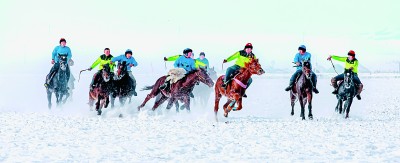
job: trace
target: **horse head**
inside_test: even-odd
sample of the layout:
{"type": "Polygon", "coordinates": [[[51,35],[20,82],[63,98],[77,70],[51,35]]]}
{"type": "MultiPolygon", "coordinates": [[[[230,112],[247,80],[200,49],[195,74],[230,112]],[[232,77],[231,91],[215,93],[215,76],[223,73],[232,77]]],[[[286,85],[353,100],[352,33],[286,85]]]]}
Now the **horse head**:
{"type": "Polygon", "coordinates": [[[302,61],[302,71],[304,75],[305,75],[307,79],[310,79],[311,77],[311,64],[309,60],[306,60],[302,61]]]}
{"type": "Polygon", "coordinates": [[[68,64],[67,59],[67,55],[62,54],[58,54],[59,64],[60,64],[60,68],[62,71],[66,71],[68,64]]]}
{"type": "Polygon", "coordinates": [[[127,68],[126,61],[122,61],[124,62],[118,64],[117,77],[118,79],[122,79],[123,76],[127,74],[127,68]]]}
{"type": "Polygon", "coordinates": [[[104,63],[103,68],[101,72],[101,75],[103,79],[104,82],[106,82],[110,81],[111,77],[111,74],[109,64],[105,64],[104,63]]]}
{"type": "Polygon", "coordinates": [[[344,81],[343,82],[345,89],[350,89],[352,85],[353,87],[354,85],[353,79],[354,73],[351,69],[347,70],[346,69],[345,74],[344,81]]]}
{"type": "Polygon", "coordinates": [[[265,72],[262,68],[260,64],[258,59],[255,59],[253,58],[249,61],[251,62],[245,63],[245,68],[249,70],[251,74],[255,74],[260,75],[264,74],[265,72]]]}
{"type": "Polygon", "coordinates": [[[213,81],[210,77],[207,72],[204,68],[198,68],[200,69],[196,70],[195,74],[199,79],[199,81],[204,83],[205,84],[210,87],[213,87],[214,86],[214,82],[213,81]]]}

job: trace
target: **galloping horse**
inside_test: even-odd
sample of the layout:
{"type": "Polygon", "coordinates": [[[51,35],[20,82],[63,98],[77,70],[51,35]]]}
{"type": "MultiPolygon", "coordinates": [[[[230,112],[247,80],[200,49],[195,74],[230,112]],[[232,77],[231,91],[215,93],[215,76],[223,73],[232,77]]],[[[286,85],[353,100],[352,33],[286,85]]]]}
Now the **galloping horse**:
{"type": "Polygon", "coordinates": [[[300,117],[302,117],[302,120],[305,120],[305,106],[308,101],[308,106],[309,112],[308,116],[311,120],[313,119],[312,110],[312,96],[313,98],[312,89],[312,85],[311,78],[312,74],[310,67],[311,63],[307,60],[302,62],[302,73],[298,78],[298,79],[291,90],[290,91],[291,106],[292,108],[291,113],[292,117],[294,114],[294,110],[295,100],[298,99],[301,107],[301,112],[300,117]]]}
{"type": "Polygon", "coordinates": [[[129,102],[131,102],[131,98],[135,89],[136,85],[136,84],[129,75],[129,73],[127,70],[127,66],[125,61],[121,62],[123,63],[118,64],[118,68],[117,73],[118,74],[114,75],[114,79],[113,81],[114,85],[113,92],[111,98],[111,107],[114,107],[114,102],[116,97],[119,97],[119,100],[122,106],[125,104],[126,98],[129,98],[129,102]]]}
{"type": "Polygon", "coordinates": [[[246,63],[244,67],[240,69],[238,74],[234,77],[232,82],[229,83],[226,87],[226,89],[222,87],[222,86],[224,75],[220,76],[218,79],[216,83],[215,90],[215,105],[214,107],[215,117],[217,120],[217,114],[219,107],[219,102],[222,96],[223,95],[228,98],[227,102],[223,105],[224,111],[224,116],[228,118],[228,114],[231,110],[236,111],[238,111],[242,109],[242,97],[247,87],[246,83],[247,84],[250,78],[253,74],[261,75],[265,73],[258,61],[258,59],[251,59],[250,62],[246,63]],[[235,103],[238,103],[238,108],[234,107],[235,103]]]}
{"type": "MultiPolygon", "coordinates": [[[[193,102],[195,105],[200,104],[201,107],[206,107],[208,103],[210,97],[213,90],[213,89],[204,84],[200,83],[199,82],[198,86],[194,87],[193,92],[194,95],[193,102]]],[[[208,73],[210,77],[213,81],[217,80],[217,74],[213,66],[213,68],[208,69],[207,73],[208,73]]]]}
{"type": "Polygon", "coordinates": [[[345,72],[345,76],[343,82],[342,82],[339,84],[338,93],[336,96],[338,100],[337,107],[336,105],[335,111],[338,111],[340,115],[341,114],[346,110],[346,114],[345,118],[348,118],[351,105],[352,105],[353,99],[356,94],[356,87],[354,82],[353,79],[354,74],[352,70],[348,70],[348,72],[345,72]],[[344,101],[345,101],[344,107],[344,111],[342,107],[344,101]]]}
{"type": "Polygon", "coordinates": [[[54,78],[50,81],[49,85],[46,90],[47,94],[48,104],[49,109],[50,109],[52,105],[51,101],[53,91],[56,97],[56,101],[57,105],[64,104],[68,98],[69,96],[67,84],[68,84],[67,69],[68,66],[67,61],[67,56],[65,55],[58,55],[59,59],[59,67],[57,73],[54,73],[54,78]],[[63,99],[64,94],[65,95],[65,99],[63,99]]]}
{"type": "Polygon", "coordinates": [[[170,109],[174,103],[178,100],[184,103],[184,107],[190,112],[190,98],[189,96],[190,92],[198,81],[199,81],[211,87],[215,84],[204,69],[201,68],[186,75],[186,76],[175,83],[171,84],[171,88],[169,92],[166,92],[164,88],[164,90],[160,90],[159,88],[164,82],[167,76],[163,76],[159,78],[153,86],[148,86],[142,89],[145,90],[151,90],[151,91],[140,106],[138,106],[139,112],[141,108],[144,107],[148,100],[157,96],[161,91],[162,97],[156,101],[152,109],[154,111],[155,109],[169,98],[170,98],[166,109],[170,109]]]}
{"type": "Polygon", "coordinates": [[[96,106],[96,110],[98,113],[98,115],[101,115],[103,106],[106,109],[109,103],[109,94],[111,93],[113,84],[112,81],[113,77],[113,73],[111,71],[110,73],[110,68],[108,64],[104,64],[106,65],[103,65],[103,69],[101,71],[101,77],[99,78],[95,78],[96,82],[94,83],[97,83],[95,87],[91,90],[89,92],[89,104],[92,109],[95,100],[97,100],[95,104],[96,106]]]}

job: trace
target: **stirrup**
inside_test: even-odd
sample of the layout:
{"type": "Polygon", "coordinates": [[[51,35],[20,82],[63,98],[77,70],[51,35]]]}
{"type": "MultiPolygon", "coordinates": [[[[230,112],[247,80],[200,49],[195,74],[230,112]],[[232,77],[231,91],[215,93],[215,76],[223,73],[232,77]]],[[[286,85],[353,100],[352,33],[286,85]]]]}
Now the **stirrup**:
{"type": "Polygon", "coordinates": [[[247,98],[247,96],[245,92],[242,97],[245,98],[247,98]]]}
{"type": "Polygon", "coordinates": [[[361,100],[361,97],[359,93],[357,96],[356,94],[356,98],[359,100],[361,100]]]}
{"type": "Polygon", "coordinates": [[[314,87],[313,90],[314,93],[318,94],[319,93],[318,89],[314,87]]]}
{"type": "Polygon", "coordinates": [[[336,89],[331,93],[334,94],[338,94],[338,89],[336,89]]]}

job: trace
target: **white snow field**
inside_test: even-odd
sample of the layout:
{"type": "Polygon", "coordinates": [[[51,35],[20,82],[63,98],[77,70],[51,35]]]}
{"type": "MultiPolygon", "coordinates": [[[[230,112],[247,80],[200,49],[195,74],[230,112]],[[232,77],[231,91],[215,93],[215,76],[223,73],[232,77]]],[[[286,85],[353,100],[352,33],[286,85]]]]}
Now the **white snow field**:
{"type": "MultiPolygon", "coordinates": [[[[330,78],[333,74],[320,76],[318,82],[320,93],[314,96],[313,103],[314,120],[302,120],[299,116],[300,108],[297,102],[294,116],[290,116],[290,106],[289,93],[284,90],[288,83],[290,74],[278,75],[268,74],[254,77],[253,83],[247,91],[248,98],[244,100],[244,108],[240,111],[230,113],[228,118],[223,117],[222,103],[227,99],[221,99],[218,123],[214,119],[214,95],[212,94],[207,107],[192,106],[191,112],[182,111],[178,113],[173,110],[165,112],[165,106],[154,112],[150,110],[154,100],[149,101],[142,111],[138,112],[136,108],[150,91],[138,91],[138,96],[133,98],[132,102],[124,107],[106,108],[100,117],[87,106],[88,96],[88,86],[93,72],[82,74],[80,82],[76,82],[73,97],[65,106],[48,109],[45,91],[43,84],[45,75],[23,75],[19,76],[5,75],[0,77],[0,158],[0,162],[400,162],[400,136],[399,132],[400,106],[400,74],[382,76],[378,75],[359,74],[365,88],[361,101],[355,100],[351,108],[349,120],[335,112],[336,99],[331,93],[330,78]],[[119,118],[120,113],[123,117],[119,118]]],[[[138,89],[146,85],[152,85],[160,75],[150,74],[137,74],[136,78],[138,83],[138,89]]],[[[78,79],[78,73],[74,72],[74,77],[78,79]]]]}

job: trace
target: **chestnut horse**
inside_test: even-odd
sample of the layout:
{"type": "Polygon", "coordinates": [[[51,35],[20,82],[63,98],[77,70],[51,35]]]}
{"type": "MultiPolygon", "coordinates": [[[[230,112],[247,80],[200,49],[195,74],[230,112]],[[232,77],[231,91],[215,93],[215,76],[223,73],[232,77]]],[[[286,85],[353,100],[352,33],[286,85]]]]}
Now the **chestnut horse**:
{"type": "Polygon", "coordinates": [[[184,103],[184,107],[190,112],[190,99],[189,95],[198,81],[199,81],[211,87],[215,84],[214,83],[207,73],[203,68],[199,69],[189,73],[185,77],[170,85],[170,91],[168,92],[164,91],[167,89],[161,90],[159,88],[164,82],[167,76],[163,76],[159,78],[153,86],[147,86],[141,90],[152,90],[146,97],[142,104],[138,108],[138,112],[143,107],[144,107],[148,100],[157,96],[161,91],[161,98],[155,101],[155,103],[152,109],[154,111],[155,109],[169,98],[170,99],[167,106],[167,109],[170,109],[174,103],[178,100],[184,103]]]}
{"type": "Polygon", "coordinates": [[[97,108],[95,108],[98,113],[98,115],[101,115],[102,111],[101,109],[104,108],[102,107],[107,108],[110,101],[109,96],[112,90],[112,84],[113,74],[114,73],[110,72],[110,68],[108,64],[105,64],[100,72],[101,72],[101,77],[99,78],[95,78],[97,84],[96,85],[93,89],[89,91],[89,106],[92,108],[95,101],[97,100],[96,104],[95,102],[96,107],[97,108]]]}
{"type": "Polygon", "coordinates": [[[229,112],[232,110],[234,111],[238,111],[242,109],[242,97],[246,89],[247,85],[246,85],[253,74],[261,75],[265,73],[258,61],[258,59],[251,59],[250,62],[244,64],[246,65],[240,69],[239,72],[233,79],[226,87],[226,89],[222,87],[222,86],[224,75],[220,76],[217,80],[215,88],[215,105],[214,107],[215,117],[217,121],[217,114],[219,107],[219,102],[222,96],[223,95],[228,98],[227,102],[223,105],[224,111],[224,116],[227,117],[229,112]],[[238,103],[238,108],[234,107],[235,103],[238,103]]]}
{"type": "Polygon", "coordinates": [[[291,114],[293,117],[294,113],[294,105],[297,98],[299,102],[301,107],[301,112],[300,117],[302,117],[302,120],[305,120],[305,106],[308,101],[308,106],[309,112],[308,116],[311,120],[313,119],[312,110],[312,96],[313,98],[312,89],[312,84],[311,80],[312,74],[310,67],[311,67],[311,63],[307,60],[302,62],[302,73],[298,78],[293,87],[290,91],[291,107],[292,107],[291,114]]]}

